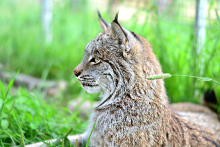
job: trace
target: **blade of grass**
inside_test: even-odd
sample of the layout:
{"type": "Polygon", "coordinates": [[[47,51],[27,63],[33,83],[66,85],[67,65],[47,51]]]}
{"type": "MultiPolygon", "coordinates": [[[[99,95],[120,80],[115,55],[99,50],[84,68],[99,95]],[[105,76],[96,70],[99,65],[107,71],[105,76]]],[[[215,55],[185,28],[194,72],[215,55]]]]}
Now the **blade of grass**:
{"type": "Polygon", "coordinates": [[[13,136],[13,135],[4,130],[4,134],[5,133],[12,138],[13,138],[13,140],[14,140],[18,143],[20,143],[20,141],[19,141],[15,138],[13,136]]]}
{"type": "Polygon", "coordinates": [[[2,111],[4,107],[5,101],[5,93],[3,84],[0,80],[0,88],[2,96],[3,101],[0,109],[0,117],[2,112],[2,111]]]}
{"type": "Polygon", "coordinates": [[[46,135],[41,132],[40,132],[36,130],[36,131],[42,135],[48,140],[49,140],[46,135]]]}
{"type": "Polygon", "coordinates": [[[149,80],[162,79],[169,78],[172,76],[168,73],[164,73],[166,74],[161,74],[153,76],[150,76],[146,78],[149,80]]]}
{"type": "Polygon", "coordinates": [[[78,139],[77,138],[74,146],[75,147],[77,147],[78,139]]]}
{"type": "Polygon", "coordinates": [[[4,147],[4,145],[1,139],[1,146],[4,147]]]}
{"type": "Polygon", "coordinates": [[[66,134],[64,138],[68,138],[66,137],[72,132],[73,128],[71,128],[66,134]]]}
{"type": "Polygon", "coordinates": [[[212,81],[218,84],[220,84],[219,82],[208,77],[199,77],[195,76],[183,75],[178,75],[175,74],[171,76],[181,76],[186,77],[197,78],[198,80],[205,81],[212,81]]]}
{"type": "Polygon", "coordinates": [[[5,92],[3,83],[0,81],[0,86],[1,94],[4,101],[5,98],[5,92]]]}
{"type": "MultiPolygon", "coordinates": [[[[15,105],[15,101],[13,101],[13,103],[8,114],[8,118],[7,118],[9,121],[11,114],[11,113],[15,105]]],[[[11,123],[11,122],[10,121],[10,123],[11,123]]]]}
{"type": "Polygon", "coordinates": [[[13,138],[12,137],[11,135],[10,137],[12,141],[11,143],[11,147],[15,147],[16,145],[16,144],[13,138]]]}
{"type": "Polygon", "coordinates": [[[5,97],[7,97],[8,94],[10,89],[14,82],[15,77],[19,74],[20,70],[19,70],[14,77],[10,82],[7,88],[5,97]]]}
{"type": "Polygon", "coordinates": [[[92,130],[89,136],[88,140],[86,144],[86,147],[90,146],[89,145],[90,138],[92,134],[92,133],[94,130],[96,124],[96,120],[93,126],[92,130]]]}
{"type": "Polygon", "coordinates": [[[64,147],[64,143],[65,139],[64,137],[62,140],[62,147],[64,147]]]}
{"type": "MultiPolygon", "coordinates": [[[[56,145],[61,143],[61,139],[63,142],[63,139],[67,139],[64,141],[64,143],[67,142],[70,140],[66,137],[72,132],[73,128],[71,128],[66,134],[64,137],[60,137],[52,144],[56,145]]],[[[66,144],[67,144],[68,143],[66,143],[66,144]]]]}
{"type": "Polygon", "coordinates": [[[21,121],[18,121],[16,116],[15,115],[16,112],[12,110],[11,114],[12,114],[13,117],[16,122],[16,124],[18,127],[20,131],[21,134],[22,132],[22,128],[20,122],[21,121]]]}
{"type": "MultiPolygon", "coordinates": [[[[182,76],[187,77],[197,78],[198,80],[205,81],[212,81],[218,84],[220,84],[220,82],[219,82],[208,77],[200,77],[196,76],[184,75],[178,75],[174,74],[174,75],[171,76],[182,76]]],[[[168,73],[164,74],[161,74],[153,76],[151,76],[147,77],[148,80],[163,79],[172,77],[170,76],[172,75],[168,73]]]]}
{"type": "Polygon", "coordinates": [[[0,109],[0,117],[2,112],[2,111],[4,107],[6,99],[10,89],[14,82],[15,77],[18,75],[19,71],[18,71],[15,76],[10,82],[7,88],[6,92],[6,94],[4,90],[4,86],[2,82],[0,80],[0,88],[3,99],[3,101],[2,105],[0,109]]]}
{"type": "Polygon", "coordinates": [[[25,134],[21,133],[21,143],[22,147],[25,147],[24,139],[24,135],[25,134]]]}
{"type": "Polygon", "coordinates": [[[212,79],[212,81],[219,84],[220,86],[220,82],[217,81],[212,79]]]}

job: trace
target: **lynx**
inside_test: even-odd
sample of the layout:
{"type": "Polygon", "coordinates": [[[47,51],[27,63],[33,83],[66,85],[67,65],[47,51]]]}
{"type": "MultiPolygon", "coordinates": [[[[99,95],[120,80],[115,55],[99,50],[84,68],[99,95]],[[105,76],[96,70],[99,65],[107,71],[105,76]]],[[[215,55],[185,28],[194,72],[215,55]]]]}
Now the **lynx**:
{"type": "MultiPolygon", "coordinates": [[[[113,21],[109,25],[101,16],[98,12],[100,25],[103,31],[85,47],[85,53],[83,59],[79,65],[75,68],[74,73],[84,89],[90,93],[96,93],[101,92],[101,101],[99,105],[95,107],[91,115],[90,122],[87,131],[83,134],[68,137],[73,144],[78,139],[86,142],[96,120],[95,127],[90,139],[89,145],[93,147],[135,147],[152,146],[156,147],[161,146],[165,147],[178,146],[183,146],[216,147],[220,145],[220,123],[216,114],[204,106],[188,103],[181,103],[170,106],[165,88],[163,79],[149,80],[146,77],[162,74],[161,67],[153,51],[151,46],[146,39],[139,35],[125,29],[118,23],[118,12],[113,21]]],[[[36,145],[42,145],[42,143],[37,143],[36,145]]]]}

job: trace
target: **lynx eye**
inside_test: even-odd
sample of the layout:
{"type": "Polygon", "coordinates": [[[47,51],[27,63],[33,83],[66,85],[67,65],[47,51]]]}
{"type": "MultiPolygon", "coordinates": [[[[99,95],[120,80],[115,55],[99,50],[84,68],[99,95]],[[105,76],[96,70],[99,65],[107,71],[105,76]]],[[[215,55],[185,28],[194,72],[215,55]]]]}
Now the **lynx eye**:
{"type": "Polygon", "coordinates": [[[97,56],[94,60],[96,64],[97,63],[101,61],[100,60],[97,56]]]}
{"type": "Polygon", "coordinates": [[[92,62],[96,63],[96,64],[100,62],[100,58],[96,57],[97,58],[93,58],[89,61],[92,62]]]}

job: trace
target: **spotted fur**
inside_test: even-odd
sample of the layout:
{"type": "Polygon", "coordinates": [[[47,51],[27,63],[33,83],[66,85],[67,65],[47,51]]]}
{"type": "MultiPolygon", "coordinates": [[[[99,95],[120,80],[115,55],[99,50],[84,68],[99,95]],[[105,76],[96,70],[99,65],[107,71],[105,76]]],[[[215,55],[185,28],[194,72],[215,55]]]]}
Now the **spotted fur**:
{"type": "Polygon", "coordinates": [[[100,34],[86,46],[84,58],[75,70],[81,73],[77,78],[88,92],[99,92],[103,93],[102,102],[93,110],[90,121],[90,125],[86,133],[89,134],[93,125],[95,120],[97,120],[95,129],[90,140],[90,146],[101,146],[156,146],[219,146],[220,142],[220,125],[216,115],[211,116],[198,112],[189,112],[189,114],[181,112],[176,112],[170,107],[162,79],[154,80],[148,80],[147,77],[162,74],[161,66],[155,56],[149,43],[141,36],[127,30],[121,27],[117,20],[118,14],[111,24],[106,23],[99,14],[99,20],[104,32],[100,34]],[[82,81],[87,79],[82,76],[94,79],[94,83],[95,87],[85,86],[82,81]],[[89,57],[93,58],[98,57],[102,61],[97,64],[91,64],[89,57]],[[213,120],[214,124],[207,125],[208,119],[213,120]]]}
{"type": "Polygon", "coordinates": [[[103,20],[99,13],[99,20],[103,33],[100,34],[85,47],[85,52],[84,57],[80,64],[75,68],[74,73],[84,89],[90,93],[94,93],[101,92],[101,102],[92,112],[89,125],[87,130],[83,135],[70,136],[69,139],[74,143],[76,139],[87,141],[89,135],[92,129],[94,123],[96,120],[96,125],[94,130],[90,139],[90,146],[95,147],[135,147],[150,146],[158,147],[185,146],[216,147],[220,145],[220,124],[215,114],[202,106],[197,106],[205,111],[196,111],[197,105],[191,104],[189,108],[193,109],[188,111],[182,107],[188,104],[177,104],[172,107],[179,112],[174,111],[169,103],[165,88],[163,79],[152,80],[148,80],[147,77],[156,75],[163,74],[161,67],[153,51],[151,46],[146,39],[141,36],[122,28],[118,22],[117,17],[109,24],[103,20]],[[98,58],[98,63],[94,62],[94,58],[98,58]]]}

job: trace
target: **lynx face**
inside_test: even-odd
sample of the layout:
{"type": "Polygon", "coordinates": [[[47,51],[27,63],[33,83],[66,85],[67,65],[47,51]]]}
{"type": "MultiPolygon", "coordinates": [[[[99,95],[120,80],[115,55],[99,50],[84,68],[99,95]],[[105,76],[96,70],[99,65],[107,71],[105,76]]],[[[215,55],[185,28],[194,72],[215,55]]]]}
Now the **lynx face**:
{"type": "MultiPolygon", "coordinates": [[[[154,63],[158,64],[150,48],[148,43],[142,43],[142,37],[121,27],[117,20],[118,14],[116,16],[114,20],[109,24],[103,20],[99,13],[99,20],[103,33],[100,34],[88,44],[85,48],[85,52],[84,57],[80,64],[75,68],[74,73],[84,89],[90,93],[96,93],[101,92],[102,102],[104,103],[108,98],[113,97],[121,97],[118,95],[122,95],[134,90],[137,95],[145,93],[143,90],[146,83],[146,76],[158,74],[162,71],[155,68],[154,63]],[[136,89],[133,88],[136,87],[136,89]]],[[[157,66],[160,68],[160,65],[157,66]]]]}
{"type": "Polygon", "coordinates": [[[101,92],[103,99],[104,100],[110,96],[115,90],[118,85],[118,81],[121,76],[119,70],[117,66],[118,62],[122,60],[122,51],[125,46],[127,42],[127,38],[125,37],[124,33],[121,28],[117,21],[117,15],[114,22],[113,20],[111,25],[105,22],[100,15],[99,20],[100,24],[103,30],[103,33],[99,34],[96,38],[89,42],[85,48],[84,58],[79,65],[75,68],[74,73],[77,77],[78,80],[86,91],[90,93],[96,93],[101,92]]]}
{"type": "Polygon", "coordinates": [[[104,53],[106,49],[104,44],[105,44],[108,37],[106,34],[100,34],[97,38],[93,40],[89,43],[87,45],[85,48],[85,52],[84,57],[80,64],[78,65],[74,71],[76,76],[78,80],[86,91],[90,93],[96,93],[101,92],[102,94],[105,98],[109,96],[112,92],[113,91],[115,86],[114,81],[116,80],[116,76],[109,62],[110,59],[103,54],[104,53]]]}

